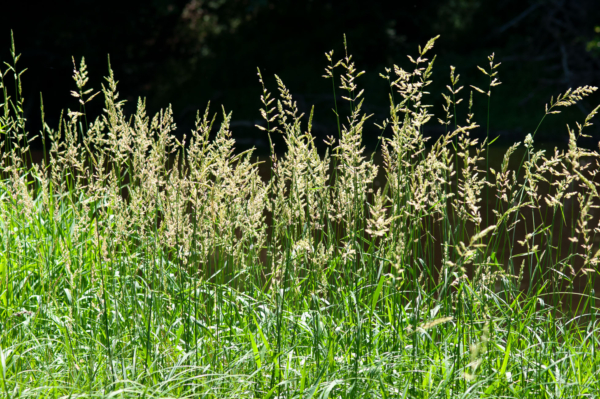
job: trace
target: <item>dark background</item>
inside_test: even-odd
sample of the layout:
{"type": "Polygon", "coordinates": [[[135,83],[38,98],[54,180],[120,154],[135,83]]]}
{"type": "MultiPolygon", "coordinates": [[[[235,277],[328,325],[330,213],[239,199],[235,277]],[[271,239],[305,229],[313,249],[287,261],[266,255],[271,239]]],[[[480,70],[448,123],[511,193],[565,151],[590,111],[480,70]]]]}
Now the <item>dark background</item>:
{"type": "MultiPolygon", "coordinates": [[[[145,97],[151,113],[169,104],[173,105],[179,135],[188,132],[199,108],[202,112],[210,100],[212,110],[218,111],[221,105],[233,112],[233,131],[240,149],[256,146],[259,151],[268,152],[267,135],[252,126],[259,121],[261,87],[256,76],[256,67],[260,67],[269,89],[276,93],[275,73],[281,77],[305,113],[315,104],[315,133],[320,137],[336,133],[331,82],[321,77],[327,62],[323,53],[333,49],[335,58],[343,56],[343,33],[347,36],[349,49],[359,69],[367,72],[358,82],[366,91],[365,111],[374,114],[372,122],[381,122],[388,111],[388,85],[377,75],[394,64],[410,69],[406,54],[416,55],[418,45],[439,34],[433,53],[437,54],[430,99],[437,117],[443,117],[441,92],[449,81],[449,65],[456,66],[463,85],[464,106],[458,110],[459,121],[465,118],[469,84],[487,89],[487,77],[477,70],[477,65],[487,68],[487,56],[495,51],[497,62],[502,62],[499,77],[503,84],[492,93],[491,132],[506,143],[521,139],[535,128],[550,97],[575,86],[600,84],[600,2],[596,0],[398,0],[391,2],[343,0],[187,0],[104,1],[72,0],[52,2],[5,2],[0,10],[0,60],[9,62],[11,29],[14,33],[17,52],[23,54],[18,66],[29,69],[23,76],[26,115],[31,133],[37,133],[40,127],[39,92],[43,93],[48,124],[56,126],[62,109],[78,109],[78,102],[68,94],[74,89],[72,55],[78,62],[85,57],[90,73],[90,87],[99,90],[108,69],[107,54],[118,80],[121,97],[128,100],[129,110],[133,110],[138,97],[145,97]]],[[[536,139],[563,143],[567,139],[565,123],[580,120],[600,101],[600,96],[594,96],[564,114],[546,121],[536,139]]],[[[476,120],[485,127],[486,97],[475,92],[476,120]]],[[[379,133],[369,122],[364,142],[372,147],[379,133]]],[[[88,106],[89,113],[94,116],[102,112],[102,98],[97,96],[88,106]]],[[[432,120],[426,134],[437,135],[440,125],[432,120]]]]}

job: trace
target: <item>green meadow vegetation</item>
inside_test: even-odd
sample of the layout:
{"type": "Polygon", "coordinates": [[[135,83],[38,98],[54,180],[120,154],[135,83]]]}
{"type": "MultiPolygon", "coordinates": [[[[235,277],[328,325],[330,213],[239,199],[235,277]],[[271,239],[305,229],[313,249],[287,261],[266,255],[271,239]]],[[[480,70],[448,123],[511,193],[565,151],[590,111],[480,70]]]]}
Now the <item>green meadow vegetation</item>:
{"type": "MultiPolygon", "coordinates": [[[[544,398],[595,397],[600,395],[599,312],[595,289],[599,260],[599,152],[578,146],[598,109],[564,130],[570,142],[567,150],[536,150],[536,130],[507,150],[499,167],[493,168],[486,157],[494,139],[474,139],[475,131],[489,132],[490,117],[472,115],[473,101],[490,102],[502,68],[492,54],[480,69],[490,81],[487,87],[464,86],[453,67],[444,93],[427,93],[434,71],[433,38],[410,59],[411,70],[393,66],[381,77],[390,90],[390,116],[380,124],[379,163],[362,145],[363,128],[372,122],[362,110],[361,73],[349,55],[326,54],[325,78],[331,80],[338,120],[338,131],[327,139],[327,153],[319,153],[311,129],[313,114],[302,116],[285,84],[276,76],[276,95],[259,71],[264,137],[282,135],[287,145],[259,164],[252,151],[237,153],[230,131],[231,112],[199,112],[195,129],[178,139],[170,107],[150,117],[139,99],[135,113],[127,115],[111,70],[98,93],[89,88],[85,60],[74,60],[73,96],[80,102],[76,110],[65,110],[57,128],[43,124],[43,132],[26,132],[18,55],[12,46],[12,61],[1,68],[3,99],[0,121],[0,393],[7,398],[145,397],[236,398],[544,398]],[[441,123],[447,130],[436,142],[423,136],[424,125],[441,123]],[[435,95],[445,98],[444,115],[433,115],[428,103],[435,95]],[[35,134],[44,149],[42,160],[34,160],[29,145],[35,134]],[[88,101],[104,101],[104,111],[99,117],[86,114],[88,101]],[[268,179],[258,172],[267,165],[268,179]]],[[[570,89],[540,108],[540,123],[593,93],[595,86],[570,89]]]]}

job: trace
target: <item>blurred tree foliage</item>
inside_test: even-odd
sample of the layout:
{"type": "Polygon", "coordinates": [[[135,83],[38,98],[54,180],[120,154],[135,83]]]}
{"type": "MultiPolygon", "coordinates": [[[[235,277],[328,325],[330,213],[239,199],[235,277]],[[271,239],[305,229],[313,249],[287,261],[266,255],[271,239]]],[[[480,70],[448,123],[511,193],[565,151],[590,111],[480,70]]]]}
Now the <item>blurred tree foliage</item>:
{"type": "MultiPolygon", "coordinates": [[[[443,90],[449,65],[455,65],[463,77],[461,84],[485,85],[485,79],[474,66],[486,64],[486,55],[496,51],[497,60],[503,62],[500,72],[504,83],[495,94],[493,119],[497,130],[528,129],[550,95],[575,85],[600,83],[599,32],[594,30],[600,19],[600,7],[597,0],[399,0],[392,2],[345,0],[137,0],[121,1],[66,0],[59,2],[12,2],[1,5],[0,22],[0,60],[7,61],[11,28],[15,34],[17,50],[23,54],[22,66],[31,69],[25,75],[27,110],[32,125],[37,118],[39,91],[45,93],[47,116],[58,115],[61,108],[78,106],[68,94],[71,89],[72,56],[78,59],[84,55],[90,67],[92,86],[98,89],[107,70],[106,53],[119,80],[122,97],[133,101],[137,96],[147,96],[151,111],[173,102],[178,123],[187,131],[197,110],[211,100],[233,111],[242,135],[250,138],[260,133],[243,127],[252,126],[258,114],[260,88],[256,78],[256,66],[260,67],[266,77],[276,73],[283,78],[304,110],[315,102],[324,131],[329,128],[332,98],[330,82],[320,78],[325,64],[324,52],[333,48],[338,56],[342,55],[342,33],[346,34],[359,68],[376,73],[395,63],[406,65],[406,54],[414,54],[417,45],[438,34],[442,36],[436,47],[437,86],[432,91],[443,90]]],[[[387,111],[386,83],[371,72],[362,81],[369,88],[367,100],[376,116],[387,111]]],[[[101,111],[102,104],[96,100],[96,111],[101,111]]]]}
{"type": "Polygon", "coordinates": [[[595,34],[593,38],[587,43],[587,50],[593,54],[597,56],[600,52],[600,26],[596,26],[594,29],[595,34]]]}

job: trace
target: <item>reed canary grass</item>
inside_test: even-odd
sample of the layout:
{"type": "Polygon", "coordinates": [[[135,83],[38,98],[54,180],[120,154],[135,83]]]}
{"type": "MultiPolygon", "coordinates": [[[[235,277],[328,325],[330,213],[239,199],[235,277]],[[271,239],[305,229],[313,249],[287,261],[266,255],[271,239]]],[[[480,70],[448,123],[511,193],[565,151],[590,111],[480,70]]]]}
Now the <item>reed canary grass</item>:
{"type": "MultiPolygon", "coordinates": [[[[472,94],[464,96],[457,71],[452,67],[442,118],[436,118],[430,105],[435,95],[427,91],[434,72],[433,38],[402,66],[393,65],[382,75],[391,89],[389,118],[380,122],[382,164],[376,164],[363,145],[363,130],[371,122],[364,112],[360,70],[347,50],[339,61],[328,51],[325,75],[346,104],[334,104],[339,130],[327,140],[328,152],[319,154],[311,127],[314,114],[302,115],[284,81],[259,78],[265,136],[283,135],[285,151],[271,153],[269,179],[262,178],[254,151],[236,152],[228,110],[199,112],[194,129],[178,140],[171,107],[149,116],[142,99],[131,116],[126,112],[112,70],[99,91],[91,90],[85,61],[74,62],[76,110],[65,110],[56,128],[44,123],[38,138],[45,150],[42,162],[34,164],[29,146],[34,133],[26,130],[18,56],[13,44],[12,61],[0,74],[3,99],[0,123],[0,387],[3,397],[395,398],[514,397],[597,397],[600,393],[596,284],[599,260],[599,151],[579,147],[598,109],[568,130],[569,148],[548,153],[535,147],[535,132],[507,149],[501,165],[489,163],[490,137],[480,142],[472,94]],[[430,144],[422,128],[437,121],[446,126],[446,133],[430,144]],[[88,101],[104,101],[104,112],[96,117],[86,112],[88,101]],[[386,182],[377,190],[373,182],[382,169],[386,182]],[[278,95],[268,90],[271,81],[278,95]]],[[[586,85],[553,98],[540,115],[547,118],[597,90],[586,85]]],[[[498,66],[492,54],[488,71],[481,68],[495,87],[498,66]]]]}

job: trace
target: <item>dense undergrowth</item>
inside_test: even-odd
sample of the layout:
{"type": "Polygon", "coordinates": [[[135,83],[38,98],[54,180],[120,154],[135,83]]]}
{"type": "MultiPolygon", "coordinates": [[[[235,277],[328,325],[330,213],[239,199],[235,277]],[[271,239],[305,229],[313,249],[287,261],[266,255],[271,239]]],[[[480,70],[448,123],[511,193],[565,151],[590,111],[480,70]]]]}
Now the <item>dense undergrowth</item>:
{"type": "MultiPolygon", "coordinates": [[[[125,115],[112,71],[101,89],[105,111],[93,121],[84,109],[93,96],[83,59],[73,72],[80,109],[66,111],[57,130],[45,125],[39,137],[45,149],[42,163],[32,162],[24,117],[16,52],[2,74],[3,101],[0,175],[0,391],[4,397],[104,397],[307,398],[596,397],[600,392],[596,293],[594,289],[598,265],[598,153],[577,146],[597,109],[568,133],[569,149],[548,154],[534,148],[534,132],[510,148],[497,171],[485,162],[490,143],[469,136],[478,126],[471,112],[473,97],[489,102],[499,67],[491,55],[488,68],[480,68],[489,78],[489,88],[463,90],[453,68],[446,94],[446,114],[435,119],[426,106],[434,59],[424,58],[433,48],[433,39],[411,60],[412,72],[394,66],[384,77],[390,87],[390,111],[380,144],[383,163],[377,166],[362,146],[362,130],[369,116],[363,114],[357,70],[348,54],[338,62],[330,52],[325,76],[346,103],[334,104],[340,126],[324,156],[317,153],[309,116],[307,124],[283,83],[277,77],[278,98],[269,94],[260,75],[265,136],[283,135],[287,146],[284,153],[271,152],[269,181],[262,178],[251,152],[236,154],[229,127],[231,115],[223,111],[216,138],[210,139],[215,119],[208,111],[198,116],[196,130],[177,141],[170,107],[150,118],[141,99],[134,115],[125,115]],[[448,133],[427,145],[421,129],[427,123],[443,123],[448,133]],[[9,96],[7,79],[14,76],[16,91],[9,96]],[[386,176],[380,189],[373,183],[379,172],[386,176]]],[[[582,87],[558,96],[546,106],[543,118],[581,100],[597,88],[582,87]]]]}

